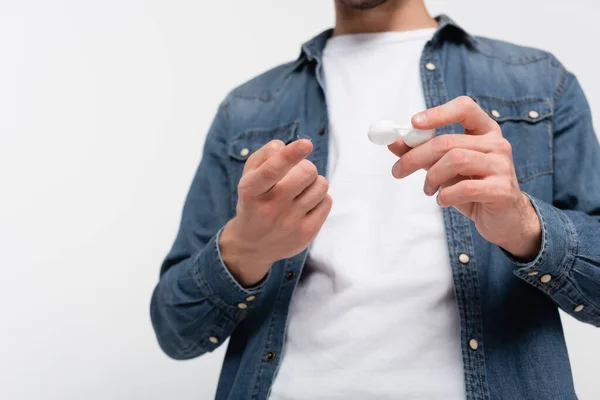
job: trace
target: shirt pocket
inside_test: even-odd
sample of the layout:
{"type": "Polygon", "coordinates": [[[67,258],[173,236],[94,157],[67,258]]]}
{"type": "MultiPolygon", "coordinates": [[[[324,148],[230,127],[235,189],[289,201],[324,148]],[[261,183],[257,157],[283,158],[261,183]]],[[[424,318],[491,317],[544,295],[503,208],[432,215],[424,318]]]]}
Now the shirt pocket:
{"type": "Polygon", "coordinates": [[[234,138],[229,145],[228,149],[228,153],[231,158],[235,160],[244,162],[255,152],[272,140],[280,140],[287,144],[291,142],[296,134],[297,126],[297,122],[287,124],[268,129],[250,129],[239,135],[234,138]]]}
{"type": "Polygon", "coordinates": [[[553,173],[552,156],[552,129],[551,125],[552,109],[551,103],[547,99],[533,98],[524,98],[513,100],[508,100],[485,96],[471,96],[475,101],[500,125],[503,135],[511,144],[513,152],[513,157],[518,183],[525,183],[535,178],[553,173]]]}

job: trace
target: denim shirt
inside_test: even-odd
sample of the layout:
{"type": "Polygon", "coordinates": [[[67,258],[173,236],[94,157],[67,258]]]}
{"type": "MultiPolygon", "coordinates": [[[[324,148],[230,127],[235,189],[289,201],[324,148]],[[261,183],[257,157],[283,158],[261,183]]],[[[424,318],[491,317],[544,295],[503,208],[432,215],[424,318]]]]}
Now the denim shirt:
{"type": "MultiPolygon", "coordinates": [[[[481,237],[473,223],[453,208],[443,209],[443,215],[460,321],[465,386],[468,399],[576,399],[558,308],[582,322],[600,326],[600,147],[593,129],[589,106],[576,78],[547,52],[470,35],[445,16],[439,16],[437,33],[423,48],[420,69],[426,107],[438,106],[460,95],[469,95],[497,121],[512,146],[516,173],[522,191],[530,197],[542,225],[542,248],[533,262],[521,263],[481,237]]],[[[216,395],[216,399],[266,399],[282,358],[288,307],[306,259],[306,251],[275,263],[266,278],[256,287],[244,288],[230,275],[221,257],[217,239],[222,228],[235,214],[238,183],[247,157],[273,138],[288,143],[300,137],[311,138],[315,149],[309,158],[324,176],[328,157],[328,118],[322,79],[322,49],[332,31],[326,31],[303,45],[299,59],[271,70],[234,89],[220,106],[206,139],[201,161],[185,203],[179,233],[161,268],[161,275],[151,300],[151,317],[158,341],[164,352],[174,359],[189,359],[214,350],[230,337],[216,395]]],[[[437,129],[437,135],[462,132],[462,127],[455,125],[437,129]]]]}

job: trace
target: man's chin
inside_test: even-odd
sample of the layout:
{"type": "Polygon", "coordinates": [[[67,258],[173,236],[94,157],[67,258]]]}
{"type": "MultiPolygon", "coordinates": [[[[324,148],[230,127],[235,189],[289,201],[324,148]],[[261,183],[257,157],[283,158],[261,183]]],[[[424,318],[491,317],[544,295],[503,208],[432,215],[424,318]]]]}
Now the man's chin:
{"type": "Polygon", "coordinates": [[[389,0],[335,0],[339,3],[343,5],[354,9],[365,10],[374,8],[383,4],[389,0]]]}

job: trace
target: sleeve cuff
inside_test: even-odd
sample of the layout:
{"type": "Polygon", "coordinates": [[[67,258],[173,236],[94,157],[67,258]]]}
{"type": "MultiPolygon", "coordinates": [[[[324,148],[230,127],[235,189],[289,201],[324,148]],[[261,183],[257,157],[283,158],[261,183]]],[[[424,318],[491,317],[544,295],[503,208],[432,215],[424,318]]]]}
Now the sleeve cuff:
{"type": "Polygon", "coordinates": [[[578,240],[575,228],[568,216],[560,210],[553,206],[526,194],[534,207],[541,223],[542,231],[542,242],[540,251],[533,261],[526,263],[520,262],[507,252],[502,250],[515,266],[514,274],[520,278],[548,293],[559,287],[574,263],[578,240]]]}
{"type": "Polygon", "coordinates": [[[262,291],[270,276],[270,271],[267,275],[258,285],[250,288],[244,288],[234,277],[226,266],[222,258],[218,243],[223,228],[205,245],[194,261],[194,267],[197,283],[206,296],[218,306],[225,309],[235,307],[235,309],[243,312],[249,309],[257,297],[262,291]]]}

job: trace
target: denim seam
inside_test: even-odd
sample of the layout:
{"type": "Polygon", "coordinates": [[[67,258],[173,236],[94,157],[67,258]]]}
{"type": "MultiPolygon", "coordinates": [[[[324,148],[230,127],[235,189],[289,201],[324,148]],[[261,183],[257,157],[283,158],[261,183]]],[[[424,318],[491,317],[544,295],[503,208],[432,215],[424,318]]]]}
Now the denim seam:
{"type": "Polygon", "coordinates": [[[554,173],[554,170],[552,169],[544,171],[535,173],[524,178],[518,179],[518,182],[521,183],[525,183],[535,178],[540,176],[551,175],[554,173]]]}
{"type": "Polygon", "coordinates": [[[530,104],[536,102],[541,103],[541,102],[545,103],[551,107],[553,106],[546,98],[536,97],[521,97],[517,99],[511,100],[506,99],[498,97],[485,95],[477,95],[473,94],[473,96],[479,99],[486,99],[506,104],[508,105],[513,104],[519,104],[517,105],[526,104],[530,104]]]}
{"type": "MultiPolygon", "coordinates": [[[[254,390],[249,392],[248,400],[257,399],[260,392],[260,387],[261,375],[264,368],[263,366],[265,361],[263,360],[264,352],[267,348],[267,345],[272,335],[277,315],[277,309],[276,304],[278,304],[282,294],[284,285],[280,283],[278,292],[276,297],[273,303],[273,311],[272,311],[267,334],[266,334],[261,347],[263,350],[263,354],[261,354],[260,362],[260,366],[256,370],[253,380],[253,384],[254,390]]],[[[290,261],[289,257],[285,262],[283,267],[283,271],[287,271],[290,261]]],[[[275,356],[278,358],[281,357],[281,354],[275,356]]],[[[279,359],[278,362],[282,362],[279,359]]]]}
{"type": "Polygon", "coordinates": [[[554,94],[554,101],[555,105],[557,103],[564,92],[569,75],[568,71],[561,65],[562,73],[561,77],[554,94]]]}
{"type": "Polygon", "coordinates": [[[493,54],[488,53],[482,50],[480,46],[478,46],[475,48],[477,52],[486,57],[496,59],[508,65],[524,65],[546,60],[551,57],[549,54],[545,54],[545,55],[527,58],[522,59],[512,60],[505,59],[493,54]]]}
{"type": "Polygon", "coordinates": [[[547,122],[548,134],[548,140],[549,144],[548,155],[551,173],[555,172],[554,171],[554,159],[553,155],[554,141],[552,130],[552,120],[548,118],[547,122]]]}
{"type": "MultiPolygon", "coordinates": [[[[594,303],[589,300],[579,289],[575,281],[570,279],[567,276],[565,279],[567,283],[571,285],[572,289],[576,291],[586,304],[587,305],[591,305],[593,309],[594,309],[598,312],[600,312],[600,307],[594,303]]],[[[575,301],[572,303],[579,304],[579,302],[575,302],[575,301]]]]}
{"type": "Polygon", "coordinates": [[[232,137],[231,145],[241,140],[247,139],[255,136],[268,135],[280,131],[284,132],[290,130],[292,131],[289,137],[293,137],[293,134],[297,128],[299,122],[297,119],[292,122],[279,125],[273,128],[255,128],[247,130],[233,138],[232,137]]]}
{"type": "Polygon", "coordinates": [[[257,96],[255,95],[250,95],[235,93],[231,94],[234,98],[246,100],[258,100],[266,103],[271,101],[274,97],[269,93],[257,96]]]}

